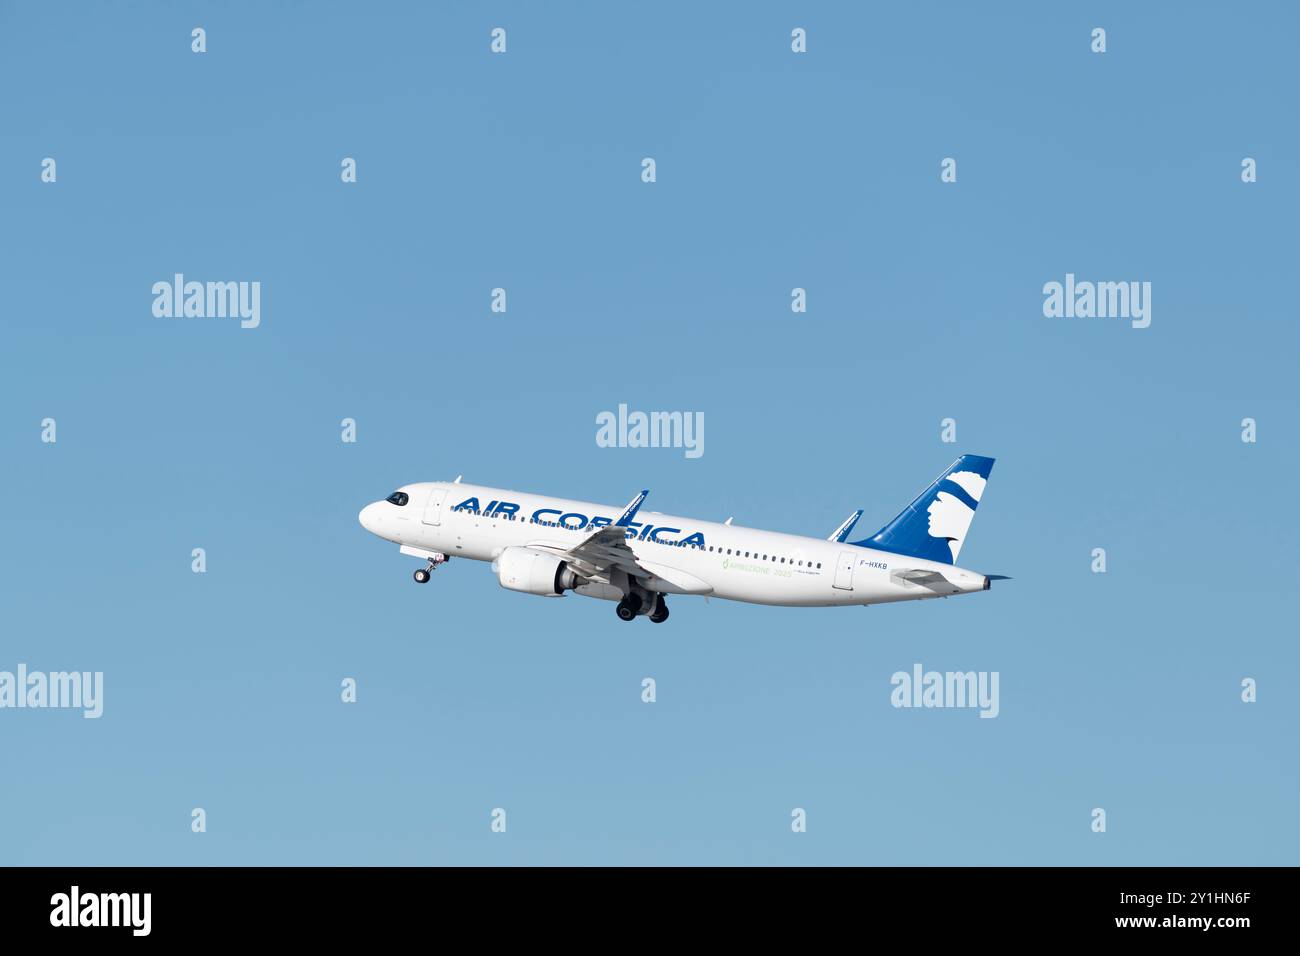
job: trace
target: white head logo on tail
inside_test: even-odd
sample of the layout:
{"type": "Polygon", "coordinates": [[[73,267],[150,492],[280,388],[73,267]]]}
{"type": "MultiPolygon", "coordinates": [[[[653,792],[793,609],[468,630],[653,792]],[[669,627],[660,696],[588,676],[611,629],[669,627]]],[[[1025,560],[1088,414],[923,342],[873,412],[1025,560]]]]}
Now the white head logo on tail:
{"type": "MultiPolygon", "coordinates": [[[[974,509],[955,495],[941,490],[927,509],[929,516],[929,534],[933,537],[947,539],[955,564],[963,541],[974,515],[974,509]]],[[[971,471],[957,471],[949,474],[945,479],[956,484],[978,504],[987,483],[986,479],[971,471]]]]}

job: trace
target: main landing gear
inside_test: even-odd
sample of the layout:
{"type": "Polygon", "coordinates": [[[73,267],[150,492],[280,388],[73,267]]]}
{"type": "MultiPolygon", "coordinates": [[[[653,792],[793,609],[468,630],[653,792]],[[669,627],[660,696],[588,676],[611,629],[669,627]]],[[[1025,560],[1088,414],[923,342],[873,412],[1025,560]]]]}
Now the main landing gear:
{"type": "Polygon", "coordinates": [[[640,596],[634,593],[629,593],[619,602],[616,608],[616,613],[620,620],[627,622],[632,621],[640,611],[642,604],[640,596]]]}
{"type": "MultiPolygon", "coordinates": [[[[629,593],[617,604],[616,613],[621,621],[630,622],[642,611],[644,604],[641,596],[635,593],[629,593]]],[[[660,593],[653,596],[654,606],[648,616],[652,623],[662,623],[668,618],[669,612],[663,597],[660,593]]]]}
{"type": "Polygon", "coordinates": [[[450,560],[448,556],[442,555],[429,558],[428,568],[422,568],[415,571],[413,577],[416,582],[422,584],[426,583],[430,580],[431,574],[436,568],[450,560]]]}

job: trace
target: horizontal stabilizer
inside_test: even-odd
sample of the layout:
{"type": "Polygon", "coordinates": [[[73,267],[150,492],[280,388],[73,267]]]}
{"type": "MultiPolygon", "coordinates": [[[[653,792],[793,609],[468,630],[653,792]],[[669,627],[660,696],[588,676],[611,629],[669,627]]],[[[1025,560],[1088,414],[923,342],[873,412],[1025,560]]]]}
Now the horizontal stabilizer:
{"type": "Polygon", "coordinates": [[[904,586],[921,587],[938,594],[953,594],[960,593],[961,589],[948,580],[944,575],[936,571],[921,569],[897,569],[890,576],[893,582],[904,586]]]}

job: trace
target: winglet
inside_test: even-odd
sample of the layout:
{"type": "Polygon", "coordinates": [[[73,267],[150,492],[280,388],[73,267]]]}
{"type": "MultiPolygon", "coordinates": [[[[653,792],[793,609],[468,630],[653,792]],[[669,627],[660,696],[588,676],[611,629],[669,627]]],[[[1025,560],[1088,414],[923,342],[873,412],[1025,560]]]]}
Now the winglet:
{"type": "Polygon", "coordinates": [[[648,489],[642,491],[626,508],[620,518],[615,522],[615,526],[628,526],[634,519],[640,507],[648,495],[648,489]]]}
{"type": "Polygon", "coordinates": [[[849,516],[836,530],[827,540],[833,542],[845,542],[859,518],[864,514],[863,510],[859,509],[849,516]]]}

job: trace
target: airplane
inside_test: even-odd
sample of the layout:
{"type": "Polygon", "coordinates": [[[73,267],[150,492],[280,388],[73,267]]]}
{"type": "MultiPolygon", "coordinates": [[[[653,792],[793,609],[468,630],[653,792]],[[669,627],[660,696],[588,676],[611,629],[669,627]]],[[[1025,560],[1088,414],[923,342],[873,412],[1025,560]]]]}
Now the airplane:
{"type": "Polygon", "coordinates": [[[846,541],[861,512],[854,513],[827,539],[736,526],[640,510],[650,492],[643,490],[621,510],[605,505],[455,482],[421,482],[402,486],[385,499],[366,505],[358,515],[362,527],[428,563],[413,573],[416,583],[427,584],[433,571],[456,556],[490,563],[503,589],[556,598],[568,592],[616,602],[616,615],[625,622],[642,615],[659,624],[669,618],[666,595],[695,595],[774,606],[828,606],[869,605],[979,592],[1007,576],[978,574],[955,565],[993,466],[993,458],[963,454],[894,519],[868,538],[846,541]]]}

